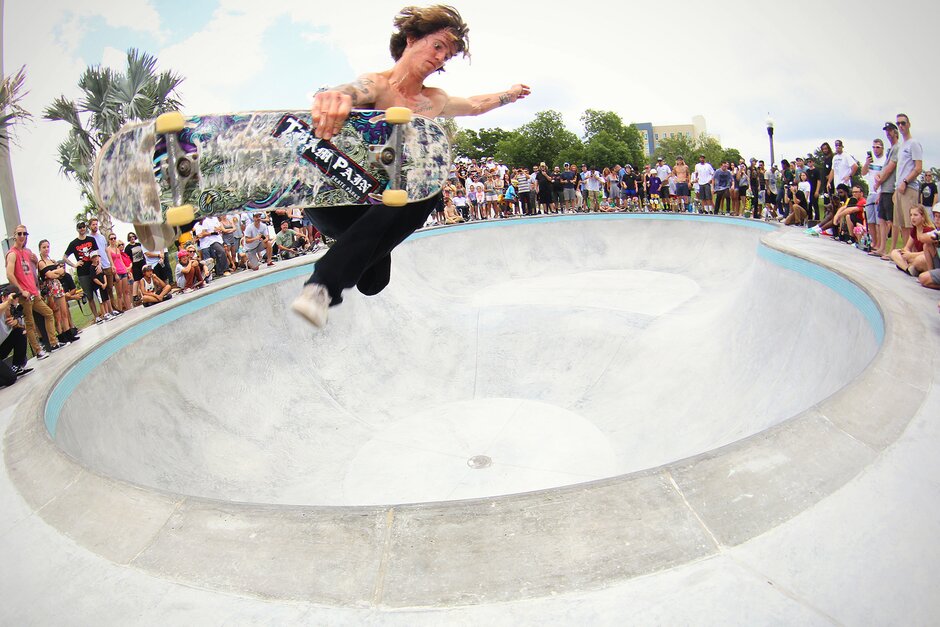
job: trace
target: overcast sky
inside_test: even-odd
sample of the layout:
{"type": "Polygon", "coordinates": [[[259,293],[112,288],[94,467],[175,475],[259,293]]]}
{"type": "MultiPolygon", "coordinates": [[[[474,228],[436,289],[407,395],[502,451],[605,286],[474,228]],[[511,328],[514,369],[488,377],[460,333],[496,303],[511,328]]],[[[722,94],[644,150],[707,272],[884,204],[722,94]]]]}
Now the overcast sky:
{"type": "MultiPolygon", "coordinates": [[[[940,162],[940,89],[937,80],[940,10],[936,2],[703,2],[597,3],[545,0],[538,2],[453,2],[470,27],[471,60],[453,59],[445,72],[427,81],[457,96],[496,92],[522,81],[532,87],[531,97],[480,117],[458,119],[461,126],[516,128],[544,109],[559,110],[571,129],[580,135],[579,115],[587,108],[616,111],[626,122],[690,123],[692,115],[704,115],[709,132],[747,156],[769,159],[765,118],[776,119],[776,159],[805,153],[825,140],[844,139],[848,150],[861,160],[885,121],[900,111],[910,114],[913,134],[924,144],[926,167],[940,162]]],[[[394,15],[405,3],[380,0],[341,2],[312,0],[4,0],[4,72],[27,65],[29,94],[24,103],[37,119],[20,130],[12,154],[20,210],[35,246],[42,237],[52,240],[54,254],[58,255],[75,235],[71,217],[82,207],[76,185],[57,172],[56,145],[65,137],[66,124],[41,121],[41,111],[60,95],[78,97],[77,81],[88,64],[124,67],[124,51],[132,46],[158,56],[161,69],[172,69],[186,78],[180,93],[187,113],[305,108],[317,87],[345,82],[363,72],[389,68],[388,40],[394,15]]]]}

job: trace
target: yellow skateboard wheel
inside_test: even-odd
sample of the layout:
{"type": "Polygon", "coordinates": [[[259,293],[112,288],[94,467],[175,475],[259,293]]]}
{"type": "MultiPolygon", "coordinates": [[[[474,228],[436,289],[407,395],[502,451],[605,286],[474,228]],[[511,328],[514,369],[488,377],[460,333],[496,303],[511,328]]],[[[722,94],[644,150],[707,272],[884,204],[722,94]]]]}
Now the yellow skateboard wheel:
{"type": "Polygon", "coordinates": [[[195,217],[195,210],[193,205],[188,204],[169,208],[166,213],[166,220],[169,225],[174,226],[182,226],[194,221],[195,217]]]}
{"type": "Polygon", "coordinates": [[[185,123],[182,113],[177,111],[165,113],[157,117],[155,123],[155,129],[157,134],[175,133],[183,130],[185,123]]]}
{"type": "Polygon", "coordinates": [[[404,206],[408,201],[407,190],[385,190],[382,195],[382,201],[386,206],[395,207],[404,206]]]}
{"type": "Polygon", "coordinates": [[[386,121],[390,124],[408,124],[412,119],[413,115],[411,110],[406,107],[391,107],[386,110],[386,121]]]}

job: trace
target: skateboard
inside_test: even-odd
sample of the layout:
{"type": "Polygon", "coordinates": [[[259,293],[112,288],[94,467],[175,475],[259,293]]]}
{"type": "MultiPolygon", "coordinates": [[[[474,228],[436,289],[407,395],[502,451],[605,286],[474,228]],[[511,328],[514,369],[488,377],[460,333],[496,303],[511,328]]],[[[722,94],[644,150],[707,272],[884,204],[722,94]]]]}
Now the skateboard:
{"type": "Polygon", "coordinates": [[[315,137],[310,111],[263,111],[186,117],[175,111],[151,120],[127,123],[100,149],[93,174],[94,190],[100,205],[119,220],[140,226],[166,224],[179,227],[207,215],[219,215],[233,212],[362,204],[397,206],[425,199],[439,193],[451,167],[451,147],[446,131],[433,120],[413,114],[406,108],[396,107],[385,110],[353,110],[339,134],[326,141],[315,137]]]}

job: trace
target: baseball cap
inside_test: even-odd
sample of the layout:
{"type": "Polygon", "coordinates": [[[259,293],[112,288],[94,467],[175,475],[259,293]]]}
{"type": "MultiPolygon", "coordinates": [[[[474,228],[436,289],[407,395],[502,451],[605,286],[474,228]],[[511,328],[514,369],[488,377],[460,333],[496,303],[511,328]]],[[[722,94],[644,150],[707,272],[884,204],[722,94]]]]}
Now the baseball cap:
{"type": "Polygon", "coordinates": [[[886,122],[882,129],[883,130],[897,130],[897,127],[895,123],[889,121],[887,122],[886,122]]]}
{"type": "Polygon", "coordinates": [[[90,257],[94,257],[99,256],[100,258],[100,253],[96,250],[90,253],[90,257]]]}

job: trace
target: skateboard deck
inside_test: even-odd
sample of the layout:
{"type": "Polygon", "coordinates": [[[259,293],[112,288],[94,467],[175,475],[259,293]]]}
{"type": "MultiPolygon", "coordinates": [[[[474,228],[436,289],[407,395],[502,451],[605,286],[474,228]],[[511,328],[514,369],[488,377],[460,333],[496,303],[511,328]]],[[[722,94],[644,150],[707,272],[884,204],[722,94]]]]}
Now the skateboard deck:
{"type": "Polygon", "coordinates": [[[339,134],[327,141],[314,137],[310,111],[262,111],[184,117],[176,113],[125,125],[100,149],[94,172],[94,190],[99,204],[118,220],[139,225],[168,223],[178,226],[204,216],[246,211],[382,203],[396,205],[422,200],[439,193],[451,166],[451,147],[445,130],[433,120],[410,113],[407,109],[383,111],[353,110],[339,134]],[[409,121],[394,120],[404,112],[409,121]]]}

